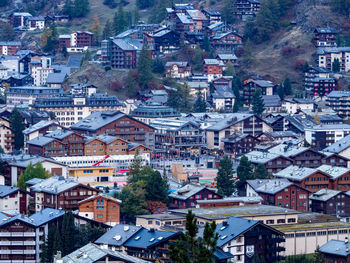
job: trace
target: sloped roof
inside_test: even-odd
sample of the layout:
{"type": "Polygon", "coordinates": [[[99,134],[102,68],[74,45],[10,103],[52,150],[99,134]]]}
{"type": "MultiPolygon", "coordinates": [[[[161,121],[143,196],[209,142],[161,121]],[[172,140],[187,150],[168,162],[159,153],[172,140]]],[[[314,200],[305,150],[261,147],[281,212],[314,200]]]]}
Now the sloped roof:
{"type": "Polygon", "coordinates": [[[83,57],[82,55],[76,55],[72,56],[69,56],[66,66],[68,67],[75,68],[80,68],[81,66],[81,64],[83,57]]]}
{"type": "Polygon", "coordinates": [[[345,243],[344,241],[340,240],[330,240],[325,244],[320,247],[319,251],[326,254],[330,254],[338,256],[346,257],[350,255],[350,244],[349,242],[345,243]]]}
{"type": "Polygon", "coordinates": [[[262,98],[263,96],[264,106],[267,107],[281,107],[282,103],[280,97],[277,95],[263,95],[262,98]]]}
{"type": "Polygon", "coordinates": [[[256,179],[254,180],[247,180],[247,183],[258,193],[275,194],[292,185],[294,184],[286,179],[256,179]]]}
{"type": "Polygon", "coordinates": [[[330,199],[340,193],[342,192],[340,191],[328,189],[322,189],[317,192],[314,193],[310,196],[309,197],[310,200],[321,201],[326,201],[330,199]]]}
{"type": "Polygon", "coordinates": [[[295,181],[300,181],[311,175],[316,172],[317,172],[317,169],[305,167],[302,167],[291,165],[273,175],[276,177],[278,177],[288,179],[295,181]]]}
{"type": "Polygon", "coordinates": [[[107,244],[111,246],[115,246],[118,247],[123,246],[124,243],[130,238],[140,231],[142,228],[141,226],[137,226],[122,224],[118,224],[108,231],[95,241],[96,244],[107,244]]]}
{"type": "Polygon", "coordinates": [[[197,193],[205,189],[208,189],[209,191],[216,192],[212,189],[201,186],[192,184],[188,184],[170,194],[169,197],[177,199],[186,200],[197,193]]]}
{"type": "Polygon", "coordinates": [[[37,130],[44,128],[51,125],[58,125],[52,121],[50,121],[42,120],[37,123],[33,125],[32,125],[24,130],[23,129],[23,134],[27,134],[26,135],[36,131],[37,130]]]}
{"type": "Polygon", "coordinates": [[[78,185],[80,184],[76,182],[71,178],[67,179],[66,179],[61,176],[53,176],[41,182],[30,187],[33,191],[38,192],[44,192],[54,194],[58,194],[69,189],[78,185]]]}
{"type": "Polygon", "coordinates": [[[338,154],[346,149],[350,147],[350,135],[346,136],[340,140],[330,145],[322,151],[336,153],[338,154]]]}
{"type": "Polygon", "coordinates": [[[27,144],[39,146],[43,146],[55,140],[56,139],[44,136],[39,136],[37,137],[36,137],[28,141],[27,140],[27,144]]]}
{"type": "Polygon", "coordinates": [[[67,74],[65,73],[49,73],[47,78],[46,81],[47,84],[62,84],[65,80],[67,76],[67,74]]]}

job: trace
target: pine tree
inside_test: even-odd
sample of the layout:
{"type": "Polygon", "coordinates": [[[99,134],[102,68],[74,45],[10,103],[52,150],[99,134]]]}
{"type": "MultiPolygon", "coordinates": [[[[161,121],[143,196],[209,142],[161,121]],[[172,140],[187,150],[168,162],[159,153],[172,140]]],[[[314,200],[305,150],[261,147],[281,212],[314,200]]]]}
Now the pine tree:
{"type": "Polygon", "coordinates": [[[189,112],[192,108],[190,101],[191,96],[190,95],[190,89],[187,83],[184,83],[186,84],[181,87],[180,86],[179,92],[180,90],[180,95],[181,101],[180,99],[181,105],[180,103],[180,108],[182,112],[189,112]]]}
{"type": "Polygon", "coordinates": [[[74,6],[73,17],[84,17],[89,13],[90,9],[89,1],[87,0],[75,0],[74,2],[74,6]]]}
{"type": "Polygon", "coordinates": [[[8,5],[8,0],[0,0],[0,7],[4,7],[8,5]]]}
{"type": "Polygon", "coordinates": [[[1,29],[0,32],[0,40],[3,41],[13,41],[15,38],[15,32],[11,24],[10,23],[6,23],[4,24],[3,24],[1,29]]]}
{"type": "Polygon", "coordinates": [[[134,177],[140,173],[142,169],[142,159],[140,155],[138,150],[137,150],[134,156],[134,158],[132,164],[130,165],[129,172],[129,178],[128,180],[131,184],[131,182],[135,182],[135,178],[134,177]]]}
{"type": "Polygon", "coordinates": [[[233,168],[233,164],[229,157],[225,156],[220,162],[219,168],[216,179],[217,185],[217,186],[219,193],[225,196],[231,196],[234,190],[233,168]]]}
{"type": "Polygon", "coordinates": [[[253,173],[253,179],[267,179],[269,177],[265,167],[263,164],[258,164],[253,173]]]}
{"type": "Polygon", "coordinates": [[[20,113],[16,107],[15,107],[11,113],[9,120],[10,124],[10,128],[12,129],[14,136],[15,140],[14,145],[15,150],[19,150],[23,147],[24,143],[24,138],[23,131],[25,128],[22,117],[20,113]]]}
{"type": "Polygon", "coordinates": [[[235,71],[234,66],[229,60],[226,65],[226,68],[224,74],[226,76],[235,76],[235,71]]]}
{"type": "Polygon", "coordinates": [[[288,77],[284,80],[283,85],[283,87],[285,95],[292,95],[293,91],[292,93],[292,88],[290,79],[288,77]]]}
{"type": "Polygon", "coordinates": [[[114,30],[115,34],[118,34],[126,30],[127,26],[127,22],[124,10],[123,10],[122,6],[119,6],[118,10],[115,14],[114,19],[114,30]]]}
{"type": "Polygon", "coordinates": [[[4,150],[0,145],[0,154],[4,154],[4,150]]]}
{"type": "Polygon", "coordinates": [[[339,59],[334,59],[334,61],[332,63],[332,71],[336,73],[339,72],[340,72],[340,64],[339,59]]]}
{"type": "Polygon", "coordinates": [[[108,19],[106,22],[106,23],[103,30],[102,39],[107,39],[113,36],[114,32],[113,26],[112,22],[108,19]]]}
{"type": "Polygon", "coordinates": [[[45,170],[40,162],[36,163],[36,164],[34,167],[31,162],[30,162],[25,171],[19,177],[17,184],[18,187],[24,190],[26,190],[27,184],[26,186],[26,182],[34,178],[45,179],[51,176],[50,175],[47,170],[45,170]]]}
{"type": "Polygon", "coordinates": [[[138,24],[140,17],[139,12],[137,8],[134,8],[132,15],[133,20],[133,24],[135,25],[138,24]]]}
{"type": "Polygon", "coordinates": [[[252,167],[251,163],[246,156],[243,155],[240,160],[239,166],[237,168],[237,177],[239,180],[237,184],[238,187],[242,186],[246,181],[247,180],[249,180],[253,178],[252,167]]]}
{"type": "Polygon", "coordinates": [[[317,247],[314,254],[313,255],[311,261],[311,263],[324,263],[325,261],[325,260],[323,256],[321,252],[320,254],[319,246],[317,246],[317,247]]]}
{"type": "Polygon", "coordinates": [[[159,201],[165,203],[169,202],[168,201],[168,195],[169,187],[167,182],[158,171],[156,171],[151,174],[147,180],[146,191],[146,199],[149,201],[159,201]]]}
{"type": "Polygon", "coordinates": [[[65,15],[69,15],[67,16],[73,17],[74,15],[74,5],[72,1],[73,0],[66,0],[62,10],[62,13],[65,15]]]}
{"type": "Polygon", "coordinates": [[[203,49],[207,52],[211,52],[211,48],[209,39],[207,35],[208,34],[205,34],[203,42],[203,49]]]}
{"type": "Polygon", "coordinates": [[[202,112],[206,112],[206,103],[204,99],[203,100],[202,95],[199,91],[197,94],[197,98],[194,104],[193,109],[194,112],[198,112],[198,113],[202,112]]]}
{"type": "Polygon", "coordinates": [[[163,74],[165,72],[165,68],[164,61],[160,58],[158,57],[153,61],[152,70],[154,73],[163,74]]]}
{"type": "Polygon", "coordinates": [[[153,78],[152,69],[152,60],[150,56],[149,50],[147,49],[146,45],[143,45],[143,47],[140,53],[137,64],[137,70],[139,75],[138,80],[139,86],[142,90],[146,89],[153,78]]]}
{"type": "MultiPolygon", "coordinates": [[[[222,17],[225,22],[229,24],[233,24],[231,23],[235,22],[235,18],[233,10],[233,1],[231,0],[225,0],[224,5],[222,11],[222,17]]],[[[235,1],[237,0],[233,0],[235,1]]]]}
{"type": "Polygon", "coordinates": [[[264,106],[264,101],[261,94],[261,90],[258,88],[254,94],[252,100],[252,107],[253,113],[257,115],[261,115],[265,109],[264,106]]]}
{"type": "Polygon", "coordinates": [[[62,228],[62,245],[63,243],[62,252],[63,256],[67,255],[74,251],[75,247],[75,232],[76,230],[74,222],[74,218],[71,212],[67,212],[63,217],[62,228]]]}

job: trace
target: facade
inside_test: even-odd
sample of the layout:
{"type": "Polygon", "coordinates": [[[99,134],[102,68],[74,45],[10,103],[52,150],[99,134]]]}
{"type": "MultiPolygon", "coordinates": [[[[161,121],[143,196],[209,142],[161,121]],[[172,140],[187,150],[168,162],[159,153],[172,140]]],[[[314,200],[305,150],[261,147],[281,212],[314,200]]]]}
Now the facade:
{"type": "Polygon", "coordinates": [[[167,106],[153,105],[141,105],[138,107],[129,114],[134,118],[147,124],[149,124],[154,120],[161,118],[171,119],[175,119],[181,117],[181,116],[180,112],[179,112],[173,108],[167,106]]]}
{"type": "Polygon", "coordinates": [[[17,210],[19,213],[24,214],[27,212],[27,208],[28,192],[22,190],[22,189],[15,187],[3,185],[1,185],[0,188],[0,208],[2,211],[5,210],[17,210]]]}
{"type": "Polygon", "coordinates": [[[78,95],[69,95],[50,97],[40,98],[36,100],[32,107],[39,110],[43,110],[54,113],[59,124],[67,128],[76,123],[87,117],[92,113],[98,111],[115,110],[119,110],[123,111],[125,107],[119,100],[116,96],[112,96],[104,94],[95,93],[90,96],[78,95]]]}
{"type": "Polygon", "coordinates": [[[0,42],[0,55],[15,55],[21,48],[21,43],[19,42],[0,42]]]}
{"type": "Polygon", "coordinates": [[[246,195],[250,197],[251,196],[259,196],[263,199],[262,203],[266,205],[271,205],[293,209],[299,211],[309,211],[309,191],[287,180],[283,179],[256,179],[254,180],[247,180],[245,187],[246,195]]]}
{"type": "Polygon", "coordinates": [[[235,96],[232,90],[229,85],[215,85],[214,83],[214,91],[211,95],[213,106],[216,111],[219,111],[232,112],[234,107],[235,100],[235,96]]]}
{"type": "Polygon", "coordinates": [[[235,50],[240,46],[242,46],[243,40],[242,36],[238,35],[236,32],[228,31],[226,32],[220,33],[213,36],[212,36],[210,40],[212,48],[214,49],[216,54],[234,54],[235,50]]]}
{"type": "Polygon", "coordinates": [[[9,123],[4,124],[1,118],[0,119],[0,146],[4,151],[6,153],[12,153],[14,149],[14,135],[12,130],[9,126],[9,123]]]}
{"type": "Polygon", "coordinates": [[[317,57],[317,61],[318,67],[322,67],[327,69],[331,71],[332,69],[332,63],[336,60],[334,59],[338,59],[340,63],[340,72],[348,72],[350,69],[350,61],[347,59],[350,55],[350,47],[331,47],[327,48],[318,48],[316,56],[317,57]]]}
{"type": "Polygon", "coordinates": [[[242,135],[236,134],[232,134],[228,137],[221,140],[224,144],[224,150],[225,154],[227,154],[232,155],[236,157],[249,152],[256,148],[254,147],[261,142],[260,141],[260,140],[253,136],[248,134],[240,134],[242,135]]]}
{"type": "Polygon", "coordinates": [[[40,16],[36,16],[38,17],[29,17],[28,20],[28,30],[32,31],[35,30],[43,30],[45,27],[45,18],[40,16]]]}
{"type": "Polygon", "coordinates": [[[221,60],[213,59],[204,59],[203,66],[203,74],[208,77],[208,82],[210,82],[216,78],[221,77],[222,77],[223,72],[224,64],[221,60]]]}
{"type": "Polygon", "coordinates": [[[24,137],[24,141],[28,141],[35,138],[39,136],[44,136],[49,133],[56,130],[57,129],[61,129],[62,127],[53,121],[42,120],[33,125],[30,125],[27,129],[23,130],[24,137]]]}
{"type": "Polygon", "coordinates": [[[197,201],[200,200],[222,199],[222,196],[218,194],[215,190],[205,187],[198,186],[193,184],[189,184],[179,189],[175,192],[169,195],[171,199],[170,207],[179,209],[182,208],[191,208],[196,207],[197,201]]]}
{"type": "Polygon", "coordinates": [[[246,20],[251,17],[255,17],[260,8],[260,1],[258,0],[237,0],[233,2],[233,9],[235,10],[234,14],[238,17],[243,20],[246,20]]]}
{"type": "Polygon", "coordinates": [[[327,106],[331,108],[341,117],[346,119],[350,117],[350,110],[348,105],[350,104],[350,92],[348,91],[333,91],[328,94],[326,101],[327,105],[327,106]]]}
{"type": "Polygon", "coordinates": [[[102,134],[117,136],[123,139],[128,141],[142,144],[148,147],[153,148],[155,143],[154,136],[155,129],[152,127],[129,116],[119,111],[110,111],[98,112],[98,111],[93,113],[84,119],[73,125],[70,128],[80,134],[91,136],[96,136],[102,134]]]}
{"type": "Polygon", "coordinates": [[[326,96],[330,93],[336,89],[336,80],[333,78],[315,78],[311,80],[311,84],[312,88],[311,93],[313,96],[317,96],[322,97],[326,96]]]}
{"type": "Polygon", "coordinates": [[[313,95],[314,91],[315,93],[314,86],[314,79],[317,78],[322,79],[331,77],[331,71],[325,68],[321,67],[310,66],[308,70],[304,73],[304,87],[308,94],[313,95]]]}
{"type": "MultiPolygon", "coordinates": [[[[66,179],[62,177],[57,176],[53,176],[47,179],[33,179],[33,183],[35,180],[35,184],[29,187],[29,190],[33,197],[30,199],[29,210],[37,212],[45,208],[50,208],[66,210],[71,211],[77,210],[79,207],[78,203],[83,200],[93,195],[98,194],[98,190],[94,188],[80,184],[71,179],[72,178],[66,179]]],[[[31,185],[31,180],[26,183],[31,185]]]]}
{"type": "Polygon", "coordinates": [[[167,28],[162,28],[156,31],[155,30],[152,34],[146,33],[144,33],[144,41],[147,46],[154,54],[155,55],[170,54],[175,51],[179,49],[180,39],[180,34],[178,31],[170,30],[167,28]]]}
{"type": "Polygon", "coordinates": [[[92,196],[79,202],[78,204],[79,208],[79,215],[93,220],[99,222],[109,225],[114,226],[115,224],[119,224],[120,220],[120,207],[121,201],[112,197],[100,194],[98,195],[92,196]]]}
{"type": "Polygon", "coordinates": [[[316,47],[336,47],[337,45],[336,41],[337,35],[338,33],[336,29],[332,28],[316,28],[314,31],[314,36],[313,41],[316,47]]]}
{"type": "Polygon", "coordinates": [[[274,84],[270,81],[262,80],[258,78],[250,78],[246,80],[245,80],[243,84],[243,96],[244,104],[248,106],[250,106],[251,105],[254,93],[259,89],[260,89],[262,95],[273,95],[274,84]]]}
{"type": "Polygon", "coordinates": [[[189,62],[167,62],[165,65],[166,73],[166,77],[171,78],[177,78],[182,79],[190,76],[191,74],[191,66],[187,63],[189,62]]]}
{"type": "Polygon", "coordinates": [[[94,42],[94,38],[93,33],[86,31],[76,31],[69,35],[60,35],[59,38],[59,47],[61,50],[64,46],[67,50],[69,52],[80,50],[85,48],[92,47],[94,42]]]}
{"type": "Polygon", "coordinates": [[[27,27],[28,23],[28,19],[33,16],[29,13],[25,12],[13,12],[9,17],[11,23],[14,28],[24,29],[27,27]]]}
{"type": "Polygon", "coordinates": [[[290,114],[295,114],[300,111],[307,110],[313,111],[315,108],[315,101],[310,99],[299,99],[295,98],[293,99],[284,99],[282,102],[282,110],[290,114]]]}

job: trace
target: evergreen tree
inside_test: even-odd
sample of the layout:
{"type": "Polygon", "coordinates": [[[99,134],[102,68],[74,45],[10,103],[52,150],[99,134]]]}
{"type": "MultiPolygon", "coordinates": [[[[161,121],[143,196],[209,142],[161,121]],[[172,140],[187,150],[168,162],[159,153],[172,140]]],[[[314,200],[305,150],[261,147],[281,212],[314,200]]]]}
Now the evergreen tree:
{"type": "Polygon", "coordinates": [[[151,174],[147,180],[146,191],[146,199],[149,201],[159,201],[164,203],[168,203],[168,195],[169,187],[167,182],[158,171],[156,171],[151,174]]]}
{"type": "Polygon", "coordinates": [[[152,60],[149,51],[146,46],[147,45],[143,45],[143,47],[138,58],[137,69],[139,75],[138,79],[139,87],[143,90],[144,90],[148,87],[149,83],[150,82],[151,82],[153,78],[152,71],[152,60]]]}
{"type": "MultiPolygon", "coordinates": [[[[235,21],[235,19],[233,7],[233,1],[231,0],[225,0],[224,3],[224,5],[222,11],[221,10],[223,20],[227,23],[230,24],[234,23],[235,21]]],[[[235,1],[237,0],[233,0],[235,1]]]]}
{"type": "Polygon", "coordinates": [[[8,5],[8,0],[0,0],[0,7],[4,7],[8,5]]]}
{"type": "Polygon", "coordinates": [[[246,156],[243,155],[240,160],[239,166],[237,168],[237,177],[239,180],[237,184],[238,187],[242,186],[246,181],[247,180],[249,180],[253,178],[252,166],[251,163],[246,156]]]}
{"type": "Polygon", "coordinates": [[[292,88],[290,79],[288,77],[284,80],[283,85],[283,87],[285,95],[292,95],[292,88]]]}
{"type": "Polygon", "coordinates": [[[277,90],[277,93],[281,99],[284,99],[285,95],[285,93],[283,85],[280,85],[277,90]]]}
{"type": "Polygon", "coordinates": [[[225,156],[220,162],[218,173],[216,178],[217,186],[219,193],[225,196],[231,196],[234,190],[233,168],[233,164],[229,157],[225,156]]]}
{"type": "Polygon", "coordinates": [[[69,15],[67,16],[73,17],[74,15],[74,5],[72,1],[73,0],[66,0],[62,10],[62,13],[65,15],[69,15]]]}
{"type": "Polygon", "coordinates": [[[192,106],[190,100],[191,96],[190,95],[190,89],[187,83],[185,83],[185,85],[180,88],[181,103],[181,107],[180,108],[182,112],[189,112],[192,108],[192,106]]]}
{"type": "Polygon", "coordinates": [[[181,96],[179,91],[177,91],[181,88],[179,87],[178,86],[177,90],[170,90],[168,96],[168,100],[167,102],[168,106],[169,106],[176,109],[180,109],[180,104],[181,96]]]}
{"type": "Polygon", "coordinates": [[[56,225],[53,223],[49,225],[48,231],[48,235],[44,242],[43,247],[43,252],[41,256],[41,262],[44,263],[51,263],[53,262],[53,258],[57,251],[62,251],[62,244],[60,238],[60,234],[58,230],[56,225]]]}
{"type": "Polygon", "coordinates": [[[197,72],[201,72],[203,69],[203,52],[201,48],[197,45],[194,50],[194,55],[192,63],[193,65],[193,70],[197,72]]]}
{"type": "Polygon", "coordinates": [[[26,186],[26,182],[34,178],[45,179],[51,176],[50,175],[46,170],[45,170],[40,162],[36,163],[36,164],[34,167],[31,162],[30,162],[25,171],[19,177],[17,184],[18,187],[24,190],[26,190],[27,184],[26,186]]]}
{"type": "Polygon", "coordinates": [[[153,61],[152,70],[154,73],[163,74],[165,71],[165,66],[164,61],[160,58],[158,57],[153,61]]]}
{"type": "Polygon", "coordinates": [[[74,251],[75,249],[75,235],[76,227],[75,227],[73,214],[70,211],[63,216],[62,229],[62,245],[63,243],[62,252],[63,256],[67,255],[74,251]]]}
{"type": "Polygon", "coordinates": [[[269,177],[265,167],[263,164],[258,164],[253,173],[253,179],[267,179],[269,177]]]}
{"type": "Polygon", "coordinates": [[[258,88],[254,94],[252,100],[252,107],[253,113],[257,115],[261,115],[265,109],[264,106],[264,102],[261,94],[261,90],[258,88]]]}
{"type": "Polygon", "coordinates": [[[155,4],[155,0],[136,0],[136,4],[139,9],[145,9],[151,7],[155,4]]]}
{"type": "Polygon", "coordinates": [[[63,46],[62,51],[63,52],[61,52],[64,57],[67,57],[68,56],[68,52],[66,46],[63,46]]]}
{"type": "Polygon", "coordinates": [[[4,154],[4,150],[0,145],[0,154],[4,154]]]}
{"type": "Polygon", "coordinates": [[[137,80],[136,75],[137,77],[137,71],[133,70],[129,70],[126,77],[125,82],[125,88],[127,92],[128,96],[132,97],[136,95],[138,90],[139,89],[137,80]]]}
{"type": "Polygon", "coordinates": [[[219,234],[215,233],[216,225],[214,221],[210,224],[206,223],[202,237],[197,237],[198,233],[198,229],[197,220],[190,209],[186,217],[186,233],[180,232],[180,237],[176,244],[171,243],[170,245],[169,256],[172,262],[177,263],[211,263],[215,262],[214,254],[216,250],[218,235],[219,234]]]}
{"type": "Polygon", "coordinates": [[[203,41],[203,49],[207,52],[211,52],[211,48],[209,39],[207,34],[205,34],[203,41]]]}
{"type": "Polygon", "coordinates": [[[129,168],[129,178],[128,180],[131,184],[131,182],[135,182],[137,180],[134,177],[140,173],[143,167],[142,164],[142,159],[140,155],[138,150],[137,150],[134,156],[133,162],[132,163],[129,168]]]}
{"type": "Polygon", "coordinates": [[[226,76],[235,76],[235,71],[234,66],[229,60],[226,65],[226,68],[224,74],[226,76]]]}
{"type": "Polygon", "coordinates": [[[87,0],[75,0],[74,3],[74,9],[73,16],[76,17],[84,17],[88,14],[90,10],[89,1],[87,0]]]}
{"type": "Polygon", "coordinates": [[[339,14],[344,15],[349,15],[349,4],[348,0],[331,0],[330,3],[331,3],[331,7],[332,11],[333,11],[339,14]]]}
{"type": "Polygon", "coordinates": [[[109,38],[113,36],[114,32],[114,30],[112,22],[108,19],[106,22],[105,26],[104,27],[102,35],[102,39],[104,39],[104,40],[109,38]]]}
{"type": "Polygon", "coordinates": [[[122,6],[119,6],[118,10],[115,14],[114,19],[114,30],[115,34],[118,34],[125,31],[127,28],[127,22],[124,10],[123,10],[122,6]]]}
{"type": "Polygon", "coordinates": [[[10,23],[6,23],[4,24],[3,24],[1,29],[0,32],[0,40],[3,41],[13,41],[15,38],[15,32],[11,24],[10,23]]]}
{"type": "Polygon", "coordinates": [[[15,150],[19,150],[23,147],[24,143],[24,138],[23,131],[25,128],[22,117],[20,113],[16,107],[15,107],[11,113],[9,120],[10,124],[10,128],[12,129],[14,136],[15,140],[14,145],[15,150]]]}
{"type": "Polygon", "coordinates": [[[138,24],[138,23],[140,19],[140,17],[139,12],[137,8],[134,8],[132,15],[133,20],[133,24],[135,25],[138,24]]]}
{"type": "Polygon", "coordinates": [[[324,263],[325,261],[325,260],[322,253],[320,253],[319,246],[317,246],[317,247],[314,254],[313,255],[311,261],[311,263],[324,263]]]}
{"type": "Polygon", "coordinates": [[[253,58],[252,55],[252,50],[251,43],[250,39],[248,39],[245,45],[244,50],[243,57],[244,61],[248,64],[252,63],[253,58]]]}
{"type": "Polygon", "coordinates": [[[339,72],[340,72],[340,64],[339,59],[334,59],[334,61],[332,63],[332,71],[336,73],[339,72]]]}
{"type": "Polygon", "coordinates": [[[194,104],[193,109],[194,112],[198,112],[198,113],[202,112],[206,112],[206,103],[204,99],[203,100],[202,95],[199,91],[197,94],[197,98],[194,104]]]}

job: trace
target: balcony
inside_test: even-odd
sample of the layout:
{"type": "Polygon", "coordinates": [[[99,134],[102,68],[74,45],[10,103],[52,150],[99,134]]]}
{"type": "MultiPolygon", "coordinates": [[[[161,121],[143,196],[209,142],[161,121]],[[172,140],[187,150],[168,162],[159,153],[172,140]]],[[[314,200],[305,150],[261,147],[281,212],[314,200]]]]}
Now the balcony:
{"type": "Polygon", "coordinates": [[[9,245],[12,243],[9,241],[0,241],[0,245],[9,245]]]}
{"type": "Polygon", "coordinates": [[[18,254],[22,255],[24,251],[22,250],[11,250],[11,254],[18,254]]]}
{"type": "Polygon", "coordinates": [[[35,237],[35,232],[24,232],[23,235],[25,237],[35,237]]]}
{"type": "Polygon", "coordinates": [[[34,250],[23,250],[23,253],[26,254],[36,254],[36,251],[34,250]]]}
{"type": "Polygon", "coordinates": [[[0,237],[6,237],[11,236],[11,233],[9,232],[0,232],[0,237]]]}
{"type": "MultiPolygon", "coordinates": [[[[24,240],[23,245],[30,245],[28,246],[32,245],[34,245],[32,246],[36,245],[36,242],[34,241],[25,241],[24,240]]],[[[43,243],[42,241],[41,243],[43,243]]]]}
{"type": "Polygon", "coordinates": [[[13,241],[12,240],[11,245],[21,245],[22,246],[23,245],[23,241],[13,241]]]}
{"type": "Polygon", "coordinates": [[[23,234],[25,233],[21,232],[11,232],[11,236],[16,237],[23,237],[23,234]]]}

